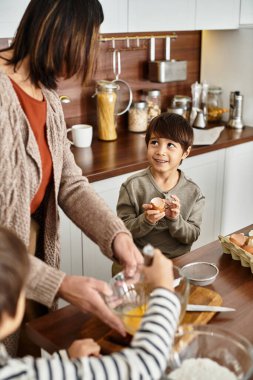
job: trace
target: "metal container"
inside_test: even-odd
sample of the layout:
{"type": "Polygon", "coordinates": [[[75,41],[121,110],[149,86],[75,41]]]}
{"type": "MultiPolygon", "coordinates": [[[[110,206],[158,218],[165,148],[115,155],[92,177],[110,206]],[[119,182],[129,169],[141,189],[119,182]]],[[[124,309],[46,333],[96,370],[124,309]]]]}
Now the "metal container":
{"type": "Polygon", "coordinates": [[[182,81],[187,79],[187,61],[182,61],[170,60],[170,38],[166,36],[165,60],[159,61],[155,60],[155,39],[156,38],[152,37],[150,43],[150,51],[149,74],[149,79],[150,81],[163,83],[177,81],[182,81]]]}
{"type": "Polygon", "coordinates": [[[236,92],[231,92],[230,97],[230,106],[229,119],[228,126],[234,128],[238,129],[242,129],[243,127],[242,114],[243,98],[243,94],[242,96],[239,91],[234,91],[236,92]]]}

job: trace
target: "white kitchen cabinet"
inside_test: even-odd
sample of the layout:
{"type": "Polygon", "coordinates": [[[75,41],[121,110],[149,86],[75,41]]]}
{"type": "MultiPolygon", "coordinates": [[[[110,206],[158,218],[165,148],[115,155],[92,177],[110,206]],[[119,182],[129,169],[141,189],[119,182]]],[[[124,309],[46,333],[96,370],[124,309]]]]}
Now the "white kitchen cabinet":
{"type": "Polygon", "coordinates": [[[253,27],[253,0],[241,0],[241,4],[240,21],[240,26],[245,27],[249,26],[252,27],[253,27]]]}
{"type": "Polygon", "coordinates": [[[196,0],[196,15],[195,30],[210,30],[215,29],[219,30],[224,29],[235,29],[239,28],[240,12],[240,0],[196,0]]]}
{"type": "Polygon", "coordinates": [[[213,152],[191,157],[184,160],[181,166],[186,176],[192,179],[200,188],[205,198],[205,206],[203,214],[200,237],[193,245],[192,249],[194,249],[204,245],[216,239],[220,232],[221,224],[222,199],[224,168],[224,162],[225,150],[218,150],[213,152]]]}
{"type": "Polygon", "coordinates": [[[0,38],[12,38],[14,35],[16,31],[18,25],[27,6],[29,2],[29,0],[1,0],[0,3],[0,38]]]}
{"type": "Polygon", "coordinates": [[[162,31],[194,30],[195,25],[195,0],[129,0],[129,6],[128,21],[129,25],[128,32],[139,32],[162,31]]]}
{"type": "Polygon", "coordinates": [[[99,0],[103,8],[104,14],[104,21],[101,26],[100,33],[122,33],[128,31],[128,0],[99,0]]]}
{"type": "Polygon", "coordinates": [[[237,145],[226,150],[225,155],[224,176],[223,202],[222,207],[221,232],[224,236],[225,235],[253,223],[253,172],[252,168],[253,160],[253,142],[248,142],[248,143],[237,145]]]}

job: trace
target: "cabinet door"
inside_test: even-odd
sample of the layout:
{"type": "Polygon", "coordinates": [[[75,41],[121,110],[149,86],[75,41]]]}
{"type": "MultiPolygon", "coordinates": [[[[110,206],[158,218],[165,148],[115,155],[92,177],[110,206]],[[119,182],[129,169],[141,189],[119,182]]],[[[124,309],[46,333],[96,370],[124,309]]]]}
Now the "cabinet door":
{"type": "Polygon", "coordinates": [[[196,23],[195,28],[198,30],[223,29],[234,29],[239,28],[240,8],[240,0],[196,0],[196,23]]]}
{"type": "MultiPolygon", "coordinates": [[[[83,271],[84,275],[98,278],[105,281],[109,281],[111,277],[111,271],[112,261],[103,255],[97,245],[89,239],[86,235],[82,234],[83,240],[83,271]]],[[[109,207],[116,213],[116,207],[118,199],[120,187],[123,182],[131,175],[135,173],[129,173],[127,174],[99,181],[92,183],[92,185],[95,190],[106,202],[109,207]]]]}
{"type": "Polygon", "coordinates": [[[251,224],[253,219],[253,172],[252,168],[253,158],[253,142],[247,142],[249,143],[242,144],[226,149],[225,159],[224,182],[222,213],[222,218],[221,233],[225,235],[251,224]]]}
{"type": "Polygon", "coordinates": [[[195,0],[129,0],[129,32],[165,31],[188,30],[194,30],[195,14],[195,0]]]}
{"type": "Polygon", "coordinates": [[[102,23],[100,33],[120,33],[127,32],[128,20],[128,13],[127,15],[128,7],[128,0],[99,0],[103,8],[104,14],[104,22],[102,23]]]}
{"type": "Polygon", "coordinates": [[[14,35],[16,31],[18,25],[27,6],[29,2],[29,0],[1,0],[0,3],[0,38],[12,38],[14,35]]]}
{"type": "Polygon", "coordinates": [[[241,4],[240,21],[240,25],[245,26],[250,25],[248,26],[253,26],[253,1],[251,0],[241,0],[241,4]]]}
{"type": "Polygon", "coordinates": [[[203,214],[200,237],[193,245],[192,249],[194,249],[204,245],[217,239],[220,233],[221,223],[222,192],[223,187],[224,161],[225,150],[219,150],[217,151],[208,153],[188,158],[182,163],[182,169],[187,177],[191,178],[200,188],[205,198],[205,206],[203,214]]]}
{"type": "Polygon", "coordinates": [[[80,229],[66,216],[62,210],[59,210],[60,214],[60,234],[61,256],[61,270],[70,275],[83,275],[82,260],[82,235],[80,229]]]}

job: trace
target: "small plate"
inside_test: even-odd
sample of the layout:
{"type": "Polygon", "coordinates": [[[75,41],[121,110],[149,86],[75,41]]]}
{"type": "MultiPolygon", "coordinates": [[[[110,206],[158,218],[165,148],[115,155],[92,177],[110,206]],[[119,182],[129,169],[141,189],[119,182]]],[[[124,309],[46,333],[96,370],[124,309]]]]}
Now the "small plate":
{"type": "Polygon", "coordinates": [[[219,270],[215,264],[206,262],[194,262],[184,266],[180,269],[180,273],[188,278],[190,282],[194,285],[205,286],[209,285],[214,282],[219,272],[219,270]]]}

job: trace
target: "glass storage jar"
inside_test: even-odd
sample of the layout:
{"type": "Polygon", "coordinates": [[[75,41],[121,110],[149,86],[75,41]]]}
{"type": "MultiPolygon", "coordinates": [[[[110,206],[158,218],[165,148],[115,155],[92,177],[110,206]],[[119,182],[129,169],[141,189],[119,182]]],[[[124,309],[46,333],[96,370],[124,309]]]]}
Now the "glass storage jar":
{"type": "Polygon", "coordinates": [[[182,116],[187,120],[189,120],[190,114],[190,109],[191,99],[189,96],[179,95],[174,95],[172,100],[171,104],[173,108],[180,109],[180,107],[183,111],[182,112],[182,116]]]}
{"type": "Polygon", "coordinates": [[[222,99],[222,88],[220,87],[215,86],[208,89],[207,102],[208,121],[210,122],[214,122],[222,120],[222,116],[225,111],[223,108],[222,99]]]}
{"type": "Polygon", "coordinates": [[[118,85],[115,83],[108,81],[102,80],[97,82],[96,92],[97,100],[97,114],[98,132],[98,136],[100,140],[107,141],[112,141],[117,139],[116,126],[116,105],[118,85]]]}
{"type": "Polygon", "coordinates": [[[160,90],[154,89],[152,90],[148,90],[146,94],[145,101],[146,99],[148,110],[147,108],[148,116],[148,125],[152,119],[157,116],[161,113],[161,95],[160,90]]]}
{"type": "Polygon", "coordinates": [[[128,115],[128,127],[129,131],[134,132],[142,132],[146,131],[148,123],[148,107],[146,102],[142,101],[138,102],[134,102],[129,110],[128,115]]]}

